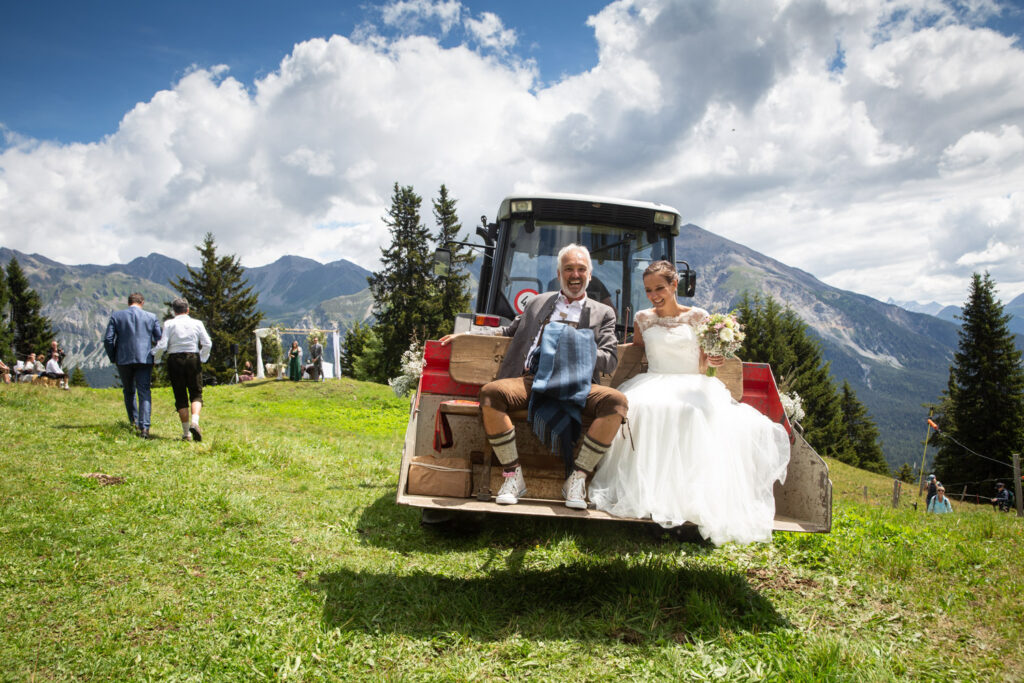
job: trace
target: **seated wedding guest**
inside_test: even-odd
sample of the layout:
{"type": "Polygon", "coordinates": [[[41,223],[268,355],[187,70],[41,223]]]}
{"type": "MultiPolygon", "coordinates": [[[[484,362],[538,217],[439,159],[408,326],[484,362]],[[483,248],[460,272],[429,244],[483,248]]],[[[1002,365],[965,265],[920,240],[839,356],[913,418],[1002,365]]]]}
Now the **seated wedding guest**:
{"type": "Polygon", "coordinates": [[[251,381],[254,377],[254,373],[252,365],[250,361],[245,361],[244,365],[243,372],[239,374],[239,382],[251,381]]]}
{"type": "Polygon", "coordinates": [[[0,359],[0,379],[5,383],[11,383],[11,369],[0,359]]]}
{"type": "Polygon", "coordinates": [[[53,350],[42,374],[46,377],[58,380],[62,388],[67,388],[67,378],[60,365],[58,350],[53,350]]]}
{"type": "Polygon", "coordinates": [[[19,361],[15,368],[16,373],[20,382],[30,382],[39,374],[43,371],[43,366],[36,361],[36,354],[30,353],[25,361],[19,361]]]}

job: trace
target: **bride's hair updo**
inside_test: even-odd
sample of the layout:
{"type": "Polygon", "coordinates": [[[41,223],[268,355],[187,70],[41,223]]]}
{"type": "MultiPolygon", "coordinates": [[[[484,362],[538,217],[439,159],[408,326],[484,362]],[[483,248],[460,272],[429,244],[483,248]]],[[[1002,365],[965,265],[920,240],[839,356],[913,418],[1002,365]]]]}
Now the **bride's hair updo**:
{"type": "Polygon", "coordinates": [[[643,277],[650,275],[659,275],[665,278],[667,282],[678,281],[678,274],[675,268],[669,261],[663,260],[660,260],[652,262],[644,271],[643,277]]]}

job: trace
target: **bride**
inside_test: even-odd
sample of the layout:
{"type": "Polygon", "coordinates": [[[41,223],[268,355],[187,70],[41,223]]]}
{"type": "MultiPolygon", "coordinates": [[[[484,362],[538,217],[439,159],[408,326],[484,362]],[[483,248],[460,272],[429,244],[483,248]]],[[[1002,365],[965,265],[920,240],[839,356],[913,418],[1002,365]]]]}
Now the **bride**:
{"type": "Polygon", "coordinates": [[[773,492],[774,481],[784,481],[790,453],[788,436],[784,428],[748,405],[735,402],[721,380],[703,375],[705,366],[720,366],[725,360],[720,356],[708,357],[697,343],[696,328],[709,314],[703,309],[679,305],[676,299],[678,275],[670,262],[657,260],[644,271],[645,292],[654,307],[636,313],[633,344],[645,347],[650,370],[626,381],[618,388],[628,396],[630,437],[619,432],[595,474],[590,489],[590,498],[597,508],[621,517],[648,518],[667,528],[690,522],[697,526],[702,536],[714,543],[770,541],[775,511],[773,492]]]}

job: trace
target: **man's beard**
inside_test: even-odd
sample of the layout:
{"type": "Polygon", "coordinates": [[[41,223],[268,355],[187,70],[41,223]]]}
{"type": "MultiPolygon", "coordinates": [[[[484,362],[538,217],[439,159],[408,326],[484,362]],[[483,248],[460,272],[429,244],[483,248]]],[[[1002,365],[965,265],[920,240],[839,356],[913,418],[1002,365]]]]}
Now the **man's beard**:
{"type": "Polygon", "coordinates": [[[583,280],[583,286],[579,293],[575,295],[571,295],[568,291],[567,281],[560,276],[559,280],[562,294],[569,298],[573,296],[578,297],[584,295],[591,281],[591,277],[589,276],[583,280]]]}

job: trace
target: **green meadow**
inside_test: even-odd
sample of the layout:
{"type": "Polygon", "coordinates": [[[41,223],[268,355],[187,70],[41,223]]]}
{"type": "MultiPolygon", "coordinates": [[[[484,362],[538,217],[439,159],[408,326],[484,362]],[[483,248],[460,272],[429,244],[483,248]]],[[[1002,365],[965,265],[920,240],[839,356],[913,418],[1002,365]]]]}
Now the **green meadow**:
{"type": "Polygon", "coordinates": [[[830,535],[776,534],[771,545],[713,548],[636,524],[490,517],[439,531],[420,527],[419,511],[394,504],[402,440],[410,405],[382,386],[345,380],[322,383],[259,382],[208,389],[201,444],[183,443],[168,389],[155,389],[153,441],[131,435],[118,389],[62,391],[30,386],[0,387],[0,680],[515,680],[1018,681],[1024,679],[1024,520],[954,500],[955,514],[932,517],[912,508],[913,494],[891,508],[892,481],[830,461],[834,492],[834,527],[830,535]]]}

